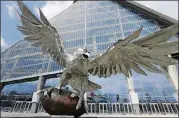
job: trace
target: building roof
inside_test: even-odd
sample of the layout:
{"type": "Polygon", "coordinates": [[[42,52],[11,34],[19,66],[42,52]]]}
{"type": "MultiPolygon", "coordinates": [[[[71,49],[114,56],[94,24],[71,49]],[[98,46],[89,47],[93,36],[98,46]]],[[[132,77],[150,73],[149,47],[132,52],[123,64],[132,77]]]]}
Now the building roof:
{"type": "MultiPolygon", "coordinates": [[[[145,6],[140,4],[133,1],[119,0],[111,0],[109,1],[117,2],[121,4],[123,4],[129,7],[139,11],[144,14],[145,14],[150,17],[154,18],[160,21],[160,22],[165,24],[168,25],[178,24],[178,21],[170,17],[156,11],[145,6]]],[[[74,3],[78,1],[80,0],[74,0],[74,3]]]]}

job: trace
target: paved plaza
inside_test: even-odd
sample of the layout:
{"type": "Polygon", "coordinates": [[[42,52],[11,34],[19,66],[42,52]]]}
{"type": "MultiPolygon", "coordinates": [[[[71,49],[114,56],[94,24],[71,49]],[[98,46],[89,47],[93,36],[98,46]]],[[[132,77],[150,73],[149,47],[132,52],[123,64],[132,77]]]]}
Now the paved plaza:
{"type": "MultiPolygon", "coordinates": [[[[50,116],[49,114],[45,113],[23,113],[7,112],[1,112],[1,118],[15,118],[19,117],[32,118],[59,118],[63,117],[67,118],[70,117],[68,118],[73,118],[73,116],[54,116],[56,115],[50,116]]],[[[159,117],[163,118],[168,117],[178,117],[178,115],[171,115],[173,114],[167,115],[163,115],[159,114],[153,115],[130,115],[114,114],[102,114],[104,115],[100,114],[101,115],[97,114],[85,114],[80,117],[85,118],[94,118],[103,117],[101,118],[106,117],[106,118],[111,117],[159,117]]]]}

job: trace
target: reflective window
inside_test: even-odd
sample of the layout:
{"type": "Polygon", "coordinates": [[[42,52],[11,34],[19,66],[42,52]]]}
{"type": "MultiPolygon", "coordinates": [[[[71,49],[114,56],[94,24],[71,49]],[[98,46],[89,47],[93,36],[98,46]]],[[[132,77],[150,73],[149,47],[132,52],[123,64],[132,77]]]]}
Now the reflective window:
{"type": "Polygon", "coordinates": [[[119,24],[119,18],[116,18],[112,19],[107,19],[93,22],[88,22],[86,23],[86,27],[89,28],[101,27],[108,26],[112,25],[119,24]]]}
{"type": "Polygon", "coordinates": [[[89,37],[91,38],[87,38],[86,41],[86,45],[92,45],[95,39],[95,37],[89,37]]]}
{"type": "MultiPolygon", "coordinates": [[[[121,4],[117,4],[113,2],[109,1],[79,1],[68,8],[50,20],[51,24],[55,27],[60,35],[65,48],[68,53],[72,54],[76,51],[78,47],[86,46],[89,51],[93,57],[98,54],[102,53],[115,42],[120,39],[123,39],[131,34],[136,30],[143,26],[141,33],[138,39],[148,35],[163,28],[168,27],[164,24],[163,24],[152,18],[150,18],[143,14],[135,10],[121,4]]],[[[15,44],[7,50],[1,54],[2,59],[1,61],[3,69],[1,71],[2,79],[7,79],[19,77],[36,74],[38,73],[56,71],[64,68],[59,65],[57,65],[49,55],[42,56],[40,48],[35,48],[29,45],[32,43],[21,40],[15,44]]],[[[174,92],[172,83],[167,79],[165,75],[161,74],[157,74],[151,73],[147,71],[148,76],[139,75],[133,71],[132,77],[134,81],[135,90],[139,95],[141,102],[149,99],[154,102],[157,101],[164,101],[173,100],[173,94],[174,92]]],[[[102,101],[106,101],[116,102],[116,94],[119,94],[120,100],[124,102],[128,102],[130,100],[128,96],[128,88],[125,77],[121,73],[120,75],[116,75],[106,79],[102,78],[94,77],[89,77],[94,81],[101,85],[103,87],[100,91],[95,91],[95,94],[102,94],[103,98],[105,95],[105,99],[100,98],[102,101]]],[[[178,35],[169,39],[170,41],[176,40],[178,35]]],[[[57,81],[54,80],[54,83],[46,86],[54,86],[57,81]]],[[[50,81],[49,79],[47,83],[50,81]]]]}
{"type": "Polygon", "coordinates": [[[53,87],[59,85],[60,79],[61,78],[50,78],[52,79],[47,79],[44,86],[44,89],[47,88],[53,87]]]}
{"type": "Polygon", "coordinates": [[[84,39],[78,39],[80,40],[76,40],[68,41],[64,42],[64,47],[67,48],[72,48],[82,46],[84,45],[84,39]]]}
{"type": "Polygon", "coordinates": [[[47,71],[55,71],[63,69],[62,67],[54,62],[51,62],[51,65],[49,70],[47,71]]]}
{"type": "Polygon", "coordinates": [[[97,51],[101,51],[102,50],[103,51],[107,49],[108,47],[112,46],[113,43],[106,43],[108,44],[103,44],[97,45],[97,51]]]}
{"type": "Polygon", "coordinates": [[[121,17],[123,17],[133,15],[139,15],[140,13],[136,11],[132,10],[126,10],[128,9],[125,10],[121,10],[120,15],[121,13],[121,17]]]}

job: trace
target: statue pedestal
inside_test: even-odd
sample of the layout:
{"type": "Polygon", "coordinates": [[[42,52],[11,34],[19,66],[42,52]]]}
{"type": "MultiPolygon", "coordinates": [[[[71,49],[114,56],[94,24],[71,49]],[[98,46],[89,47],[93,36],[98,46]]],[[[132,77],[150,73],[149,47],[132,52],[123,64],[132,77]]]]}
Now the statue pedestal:
{"type": "Polygon", "coordinates": [[[139,103],[138,94],[133,91],[129,91],[131,92],[128,94],[130,94],[132,106],[134,111],[132,112],[135,114],[140,114],[139,103]]]}
{"type": "Polygon", "coordinates": [[[49,93],[49,97],[43,95],[45,94],[42,92],[38,95],[40,95],[40,98],[41,104],[45,111],[50,115],[61,115],[74,116],[74,118],[77,118],[87,112],[85,108],[85,101],[83,100],[81,105],[82,106],[78,108],[80,109],[76,109],[76,106],[78,102],[79,98],[78,96],[72,97],[71,96],[73,92],[69,91],[70,90],[62,89],[60,90],[56,88],[55,88],[50,92],[49,93]]]}

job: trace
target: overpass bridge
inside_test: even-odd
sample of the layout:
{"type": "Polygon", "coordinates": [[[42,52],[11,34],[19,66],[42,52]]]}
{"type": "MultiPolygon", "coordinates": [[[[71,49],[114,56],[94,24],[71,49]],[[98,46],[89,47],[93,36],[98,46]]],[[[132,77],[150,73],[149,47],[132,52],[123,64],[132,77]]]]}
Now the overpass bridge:
{"type": "Polygon", "coordinates": [[[15,78],[8,79],[2,80],[1,79],[0,86],[0,92],[4,87],[6,85],[18,83],[28,82],[33,81],[39,80],[40,77],[43,77],[45,82],[46,80],[52,78],[56,78],[60,76],[60,74],[64,71],[62,70],[58,71],[56,71],[43,73],[37,74],[26,76],[15,78]]]}

